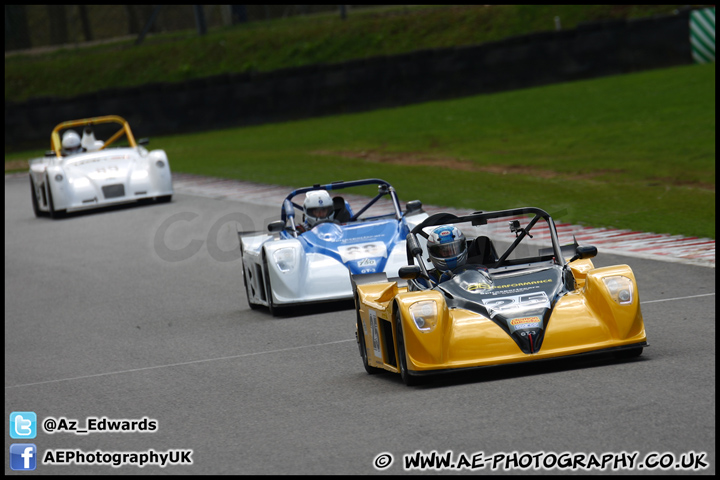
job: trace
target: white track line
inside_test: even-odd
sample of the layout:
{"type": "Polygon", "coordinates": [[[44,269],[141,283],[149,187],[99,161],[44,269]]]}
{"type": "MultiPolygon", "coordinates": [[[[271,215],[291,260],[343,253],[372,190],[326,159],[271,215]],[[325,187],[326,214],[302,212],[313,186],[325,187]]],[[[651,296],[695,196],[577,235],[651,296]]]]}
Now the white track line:
{"type": "Polygon", "coordinates": [[[646,301],[642,301],[641,304],[645,304],[672,301],[690,299],[694,298],[710,296],[714,296],[716,294],[714,293],[707,293],[709,294],[704,294],[689,296],[672,298],[668,299],[662,299],[646,301]]]}
{"type": "Polygon", "coordinates": [[[309,345],[273,350],[235,355],[222,357],[169,364],[118,371],[60,379],[10,386],[6,386],[5,389],[33,386],[77,380],[136,372],[165,368],[203,363],[209,362],[248,357],[259,355],[273,354],[308,348],[320,347],[330,345],[355,341],[355,338],[348,340],[341,340],[319,344],[309,345]]]}

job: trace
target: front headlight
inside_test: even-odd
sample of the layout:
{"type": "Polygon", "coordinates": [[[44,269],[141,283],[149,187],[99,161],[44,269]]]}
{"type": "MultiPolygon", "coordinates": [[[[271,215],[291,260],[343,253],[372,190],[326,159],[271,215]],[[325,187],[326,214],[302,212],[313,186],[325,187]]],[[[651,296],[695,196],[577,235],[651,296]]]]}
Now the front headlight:
{"type": "Polygon", "coordinates": [[[409,312],[419,331],[428,332],[433,330],[437,324],[437,319],[438,311],[436,301],[420,301],[413,304],[409,307],[409,312]]]}
{"type": "Polygon", "coordinates": [[[294,268],[296,256],[295,249],[287,247],[289,248],[281,248],[273,252],[273,257],[277,265],[279,270],[284,273],[288,273],[294,268]]]}
{"type": "Polygon", "coordinates": [[[70,183],[73,184],[75,188],[84,188],[90,186],[90,182],[87,178],[83,177],[81,177],[74,179],[75,180],[70,179],[70,183]]]}
{"type": "Polygon", "coordinates": [[[623,276],[612,276],[603,278],[603,280],[610,294],[614,301],[621,305],[627,305],[632,303],[634,294],[632,281],[628,278],[623,276]]]}
{"type": "Polygon", "coordinates": [[[148,177],[148,173],[147,170],[136,170],[132,172],[131,176],[132,180],[136,180],[137,181],[142,180],[148,177]]]}

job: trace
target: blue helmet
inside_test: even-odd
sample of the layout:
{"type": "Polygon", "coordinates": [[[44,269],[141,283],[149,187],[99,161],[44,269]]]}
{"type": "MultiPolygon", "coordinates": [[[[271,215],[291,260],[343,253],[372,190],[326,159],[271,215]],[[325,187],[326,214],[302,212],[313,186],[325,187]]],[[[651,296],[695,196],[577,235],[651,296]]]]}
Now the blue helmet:
{"type": "Polygon", "coordinates": [[[442,225],[434,228],[429,235],[427,242],[427,246],[430,259],[436,269],[443,271],[450,270],[460,266],[464,265],[467,259],[467,250],[466,239],[464,235],[457,227],[450,225],[442,225]]]}

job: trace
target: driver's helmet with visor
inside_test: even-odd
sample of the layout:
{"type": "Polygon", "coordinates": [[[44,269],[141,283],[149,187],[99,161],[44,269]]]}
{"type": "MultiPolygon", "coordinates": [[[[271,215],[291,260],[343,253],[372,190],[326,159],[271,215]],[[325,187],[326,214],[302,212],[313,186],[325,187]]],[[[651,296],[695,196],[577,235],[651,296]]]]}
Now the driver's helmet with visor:
{"type": "Polygon", "coordinates": [[[75,153],[80,151],[81,145],[81,139],[77,132],[73,130],[68,130],[63,134],[62,141],[62,147],[66,152],[71,153],[75,153]]]}
{"type": "Polygon", "coordinates": [[[303,208],[305,216],[305,220],[308,226],[312,227],[320,222],[333,220],[334,215],[333,202],[329,194],[326,190],[314,190],[307,193],[303,204],[303,208]]]}
{"type": "Polygon", "coordinates": [[[467,247],[465,235],[456,227],[451,225],[444,225],[434,228],[430,233],[427,240],[427,247],[430,260],[438,271],[445,271],[454,269],[465,264],[467,260],[467,247]]]}

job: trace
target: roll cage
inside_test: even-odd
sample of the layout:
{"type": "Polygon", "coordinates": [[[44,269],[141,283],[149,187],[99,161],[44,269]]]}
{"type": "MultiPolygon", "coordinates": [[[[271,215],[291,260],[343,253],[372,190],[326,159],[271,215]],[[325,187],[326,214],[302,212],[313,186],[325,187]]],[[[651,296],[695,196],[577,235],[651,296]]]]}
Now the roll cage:
{"type": "MultiPolygon", "coordinates": [[[[414,228],[408,235],[407,243],[408,247],[407,256],[409,265],[414,265],[414,260],[418,254],[422,255],[422,250],[417,239],[416,235],[420,235],[427,239],[429,235],[424,231],[425,228],[438,225],[468,223],[474,226],[487,225],[489,220],[507,217],[510,230],[516,234],[514,241],[508,247],[497,259],[498,260],[485,265],[490,268],[497,268],[509,263],[508,258],[515,249],[528,235],[532,237],[530,233],[533,227],[542,219],[546,221],[550,234],[551,248],[540,252],[538,256],[531,260],[536,261],[546,261],[550,260],[555,264],[562,266],[566,264],[563,254],[563,250],[559,244],[555,224],[551,216],[542,209],[534,207],[520,208],[487,212],[476,212],[463,216],[458,216],[448,213],[438,213],[430,216],[414,228]],[[533,215],[528,221],[527,215],[533,215]],[[522,221],[528,222],[523,226],[522,221]]],[[[578,246],[574,244],[573,249],[578,246]]]]}
{"type": "Polygon", "coordinates": [[[63,122],[55,126],[51,134],[51,149],[57,157],[62,157],[62,145],[60,136],[60,132],[67,129],[80,126],[90,126],[98,124],[113,123],[119,124],[121,128],[107,140],[103,143],[105,144],[97,150],[104,149],[124,135],[127,137],[130,147],[135,148],[137,144],[127,121],[120,116],[112,115],[75,120],[63,122]]]}
{"type": "Polygon", "coordinates": [[[393,205],[395,218],[399,221],[403,216],[395,189],[386,181],[379,179],[365,179],[353,181],[343,181],[333,182],[329,184],[317,184],[310,187],[305,187],[292,191],[286,198],[283,203],[281,219],[284,222],[294,217],[294,210],[303,211],[303,207],[291,200],[298,195],[317,190],[325,190],[330,192],[353,187],[376,184],[378,185],[378,192],[376,196],[350,217],[349,221],[354,221],[385,195],[389,195],[393,205]]]}

